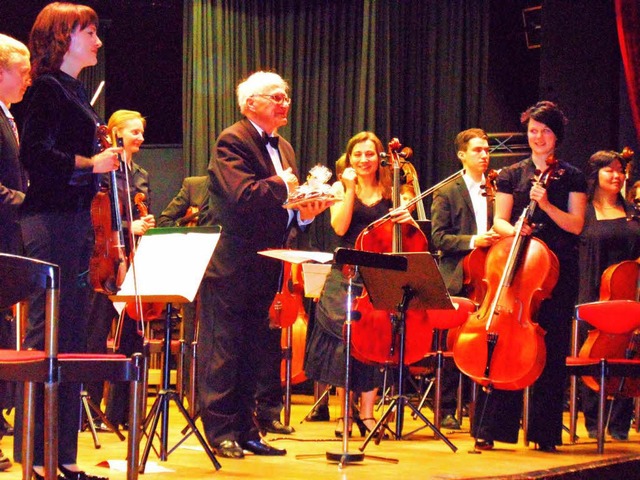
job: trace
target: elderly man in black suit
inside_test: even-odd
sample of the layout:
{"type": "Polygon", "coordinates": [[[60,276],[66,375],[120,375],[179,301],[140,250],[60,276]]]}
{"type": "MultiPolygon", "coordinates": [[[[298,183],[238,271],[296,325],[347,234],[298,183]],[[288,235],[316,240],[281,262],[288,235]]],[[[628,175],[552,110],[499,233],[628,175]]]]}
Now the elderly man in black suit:
{"type": "Polygon", "coordinates": [[[269,334],[268,310],[277,290],[281,264],[258,254],[262,249],[282,247],[291,228],[302,228],[330,205],[321,201],[305,204],[297,212],[282,207],[288,196],[298,185],[294,151],[289,142],[276,134],[278,128],[287,124],[290,105],[287,83],[274,72],[256,72],[238,85],[237,98],[240,109],[245,118],[224,130],[219,136],[208,169],[210,180],[210,205],[223,229],[200,289],[200,337],[198,357],[199,397],[203,424],[208,441],[221,457],[244,458],[244,450],[260,455],[284,455],[287,451],[273,447],[262,440],[253,418],[257,378],[264,356],[266,340],[269,334]]]}
{"type": "MultiPolygon", "coordinates": [[[[457,135],[454,143],[457,156],[465,171],[462,177],[435,192],[431,210],[433,244],[441,253],[439,268],[450,294],[465,296],[463,281],[463,258],[476,247],[488,247],[497,241],[500,237],[491,229],[493,212],[492,203],[485,193],[485,173],[489,165],[489,154],[488,137],[482,129],[472,128],[462,131],[457,135]]],[[[456,401],[455,397],[456,385],[453,367],[447,366],[443,377],[442,394],[442,427],[459,430],[460,426],[454,415],[456,401]]]]}
{"type": "MultiPolygon", "coordinates": [[[[27,88],[30,84],[30,53],[25,45],[9,36],[0,33],[0,253],[23,254],[22,239],[18,222],[18,210],[24,199],[24,193],[27,187],[27,177],[19,161],[19,139],[17,127],[9,108],[13,104],[21,101],[27,88]]],[[[12,311],[0,311],[0,348],[15,348],[15,336],[12,311]]],[[[0,409],[13,407],[10,383],[0,382],[0,409]]],[[[0,411],[0,438],[5,434],[10,433],[12,429],[0,411]]],[[[11,466],[10,460],[0,450],[0,470],[5,470],[11,466]]]]}

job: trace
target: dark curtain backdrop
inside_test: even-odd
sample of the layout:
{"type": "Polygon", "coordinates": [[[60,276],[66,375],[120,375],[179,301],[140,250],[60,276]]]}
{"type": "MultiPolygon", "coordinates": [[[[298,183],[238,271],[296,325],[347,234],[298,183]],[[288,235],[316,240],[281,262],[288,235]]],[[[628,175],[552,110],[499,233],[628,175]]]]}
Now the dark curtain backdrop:
{"type": "Polygon", "coordinates": [[[615,4],[618,34],[630,105],[638,139],[640,143],[640,5],[637,0],[615,0],[615,4]]]}
{"type": "MultiPolygon", "coordinates": [[[[453,137],[462,129],[480,126],[482,100],[487,77],[489,0],[186,0],[185,4],[184,71],[183,107],[185,171],[191,174],[204,174],[217,136],[223,129],[241,118],[234,94],[237,83],[255,70],[276,70],[289,82],[293,101],[288,125],[278,132],[290,140],[296,152],[302,179],[311,167],[320,163],[332,168],[352,135],[363,130],[373,130],[386,145],[394,136],[415,151],[413,159],[423,190],[461,168],[453,152],[453,137]]],[[[326,219],[319,219],[316,229],[326,228],[326,219]]]]}

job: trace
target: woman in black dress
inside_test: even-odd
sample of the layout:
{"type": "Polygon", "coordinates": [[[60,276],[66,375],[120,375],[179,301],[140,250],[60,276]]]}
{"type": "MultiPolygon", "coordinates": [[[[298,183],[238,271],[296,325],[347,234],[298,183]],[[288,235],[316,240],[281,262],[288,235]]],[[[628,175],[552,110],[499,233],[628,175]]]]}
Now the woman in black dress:
{"type": "MultiPolygon", "coordinates": [[[[586,203],[586,182],[581,170],[561,160],[557,169],[563,173],[546,188],[531,182],[537,170],[542,172],[547,168],[546,161],[555,151],[556,144],[562,140],[566,118],[561,110],[552,102],[542,101],[523,112],[521,122],[527,130],[528,142],[532,152],[531,157],[501,170],[497,182],[497,192],[495,200],[494,230],[502,236],[514,235],[519,217],[532,199],[538,203],[531,224],[523,226],[522,234],[532,234],[546,243],[550,250],[558,257],[560,269],[558,281],[549,298],[541,303],[537,318],[539,325],[546,331],[545,340],[547,355],[544,370],[531,389],[528,431],[528,440],[536,444],[541,451],[554,452],[557,445],[561,445],[563,398],[566,378],[565,359],[569,352],[571,324],[577,294],[578,260],[578,238],[583,226],[586,203]]],[[[479,397],[472,433],[476,438],[476,448],[491,449],[494,441],[517,443],[522,407],[522,391],[495,390],[489,395],[479,397]],[[481,413],[486,400],[485,414],[481,413]]]]}
{"type": "MultiPolygon", "coordinates": [[[[48,5],[38,14],[30,34],[29,47],[31,52],[33,83],[25,100],[25,114],[21,142],[20,159],[29,174],[30,182],[22,208],[21,228],[27,256],[60,265],[59,348],[60,353],[86,351],[89,295],[90,291],[88,280],[89,261],[93,247],[93,229],[90,216],[90,205],[96,190],[98,174],[117,169],[119,148],[109,148],[98,154],[97,129],[100,119],[91,106],[86,92],[78,77],[82,69],[96,64],[98,51],[102,44],[97,35],[98,18],[94,10],[86,6],[56,2],[48,5]]],[[[78,429],[77,420],[80,409],[80,390],[78,384],[64,383],[59,386],[59,467],[64,479],[97,480],[104,478],[86,474],[76,466],[78,429]]],[[[43,349],[45,328],[44,295],[39,293],[30,302],[29,321],[24,342],[24,348],[43,349]]],[[[44,462],[42,396],[39,396],[35,435],[34,479],[42,478],[44,462]]]]}
{"type": "MultiPolygon", "coordinates": [[[[392,205],[390,173],[388,169],[381,169],[379,155],[384,149],[379,139],[372,132],[362,132],[349,139],[346,151],[346,167],[340,178],[332,187],[334,195],[342,199],[331,207],[331,225],[339,240],[339,246],[353,248],[358,236],[367,225],[388,213],[392,205]]],[[[315,321],[308,343],[305,361],[305,374],[311,379],[339,387],[344,386],[345,366],[345,354],[342,329],[346,316],[346,304],[348,280],[343,274],[341,265],[333,265],[316,308],[315,321]]],[[[381,383],[381,376],[378,367],[366,365],[354,359],[352,363],[352,370],[350,386],[353,392],[360,394],[360,414],[362,434],[374,427],[376,422],[373,415],[373,410],[378,388],[381,383]]],[[[392,218],[399,223],[413,222],[411,215],[406,209],[392,218]]],[[[362,284],[360,278],[354,278],[354,296],[361,294],[362,284]]],[[[336,424],[335,436],[341,436],[344,411],[336,424]]],[[[338,395],[343,398],[344,388],[338,388],[338,395]]]]}
{"type": "MultiPolygon", "coordinates": [[[[586,211],[584,228],[580,238],[580,285],[578,303],[592,302],[599,300],[602,273],[607,267],[626,260],[636,260],[640,255],[640,223],[634,216],[636,212],[631,204],[625,201],[620,192],[625,181],[625,162],[621,155],[612,151],[600,151],[592,155],[586,168],[589,200],[586,211]]],[[[633,412],[633,398],[615,400],[611,412],[608,430],[612,438],[619,440],[627,440],[633,412]]],[[[596,438],[598,398],[597,394],[583,384],[581,390],[582,406],[585,417],[585,425],[591,438],[596,438]]],[[[586,336],[588,326],[583,323],[582,336],[586,336]]]]}

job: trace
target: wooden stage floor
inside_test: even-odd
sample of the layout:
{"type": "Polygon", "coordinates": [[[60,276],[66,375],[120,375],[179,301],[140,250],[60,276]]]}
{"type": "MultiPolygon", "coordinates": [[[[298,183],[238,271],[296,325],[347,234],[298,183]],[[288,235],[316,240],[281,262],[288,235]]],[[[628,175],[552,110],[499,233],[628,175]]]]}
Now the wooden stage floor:
{"type": "MultiPolygon", "coordinates": [[[[604,455],[597,455],[595,440],[588,439],[582,424],[578,433],[582,437],[577,444],[560,446],[557,454],[537,452],[532,447],[496,443],[496,450],[475,454],[469,453],[474,443],[468,432],[468,418],[464,419],[462,432],[442,431],[458,449],[455,454],[442,440],[436,439],[430,429],[424,429],[403,440],[383,440],[379,446],[372,442],[366,447],[364,462],[348,465],[340,470],[337,465],[326,460],[326,451],[342,452],[342,443],[333,434],[334,422],[299,423],[313,402],[309,396],[294,395],[291,424],[297,431],[291,436],[268,435],[267,439],[277,447],[287,449],[288,453],[285,457],[261,457],[247,455],[244,460],[218,458],[223,468],[216,472],[194,436],[190,437],[162,463],[152,450],[147,467],[147,472],[139,477],[144,480],[207,479],[337,479],[349,480],[390,479],[396,480],[429,479],[477,479],[481,478],[538,479],[546,478],[563,479],[640,479],[640,434],[632,432],[629,441],[613,441],[607,436],[604,455]],[[374,457],[385,457],[399,460],[397,464],[381,461],[374,457]],[[167,471],[153,473],[155,466],[167,471]]],[[[84,431],[80,436],[79,464],[94,474],[107,476],[114,480],[125,480],[125,473],[96,465],[107,460],[124,460],[126,446],[114,434],[99,433],[102,448],[95,450],[90,434],[84,431]]],[[[185,424],[175,405],[170,407],[169,440],[170,448],[181,438],[180,431],[185,424]]],[[[20,465],[15,464],[10,470],[0,473],[0,480],[21,479],[20,465]]],[[[356,430],[349,444],[349,451],[357,452],[363,441],[356,430]]],[[[12,458],[12,437],[4,437],[0,443],[2,450],[12,458]]],[[[405,435],[422,423],[411,419],[406,409],[405,435]]],[[[332,398],[330,411],[333,419],[338,411],[336,398],[332,398]]],[[[427,419],[433,414],[426,409],[427,419]]]]}

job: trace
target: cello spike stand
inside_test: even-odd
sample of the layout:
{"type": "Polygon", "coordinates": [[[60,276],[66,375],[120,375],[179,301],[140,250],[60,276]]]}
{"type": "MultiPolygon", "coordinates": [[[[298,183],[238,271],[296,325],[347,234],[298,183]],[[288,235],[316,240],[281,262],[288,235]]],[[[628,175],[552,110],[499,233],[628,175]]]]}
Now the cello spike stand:
{"type": "Polygon", "coordinates": [[[405,272],[390,272],[386,273],[378,268],[363,268],[362,276],[375,308],[386,310],[397,309],[396,323],[398,342],[398,360],[397,393],[375,426],[367,436],[359,450],[363,452],[372,437],[379,441],[382,431],[391,415],[395,412],[396,416],[394,437],[398,440],[403,439],[404,407],[410,408],[416,417],[420,418],[425,425],[411,432],[407,436],[427,427],[455,453],[458,449],[447,437],[414,406],[404,394],[404,373],[406,329],[406,314],[411,302],[415,303],[412,308],[424,310],[435,309],[454,309],[453,305],[434,260],[428,252],[403,253],[406,259],[408,267],[405,272]],[[398,302],[397,297],[400,290],[403,296],[398,302]]]}

